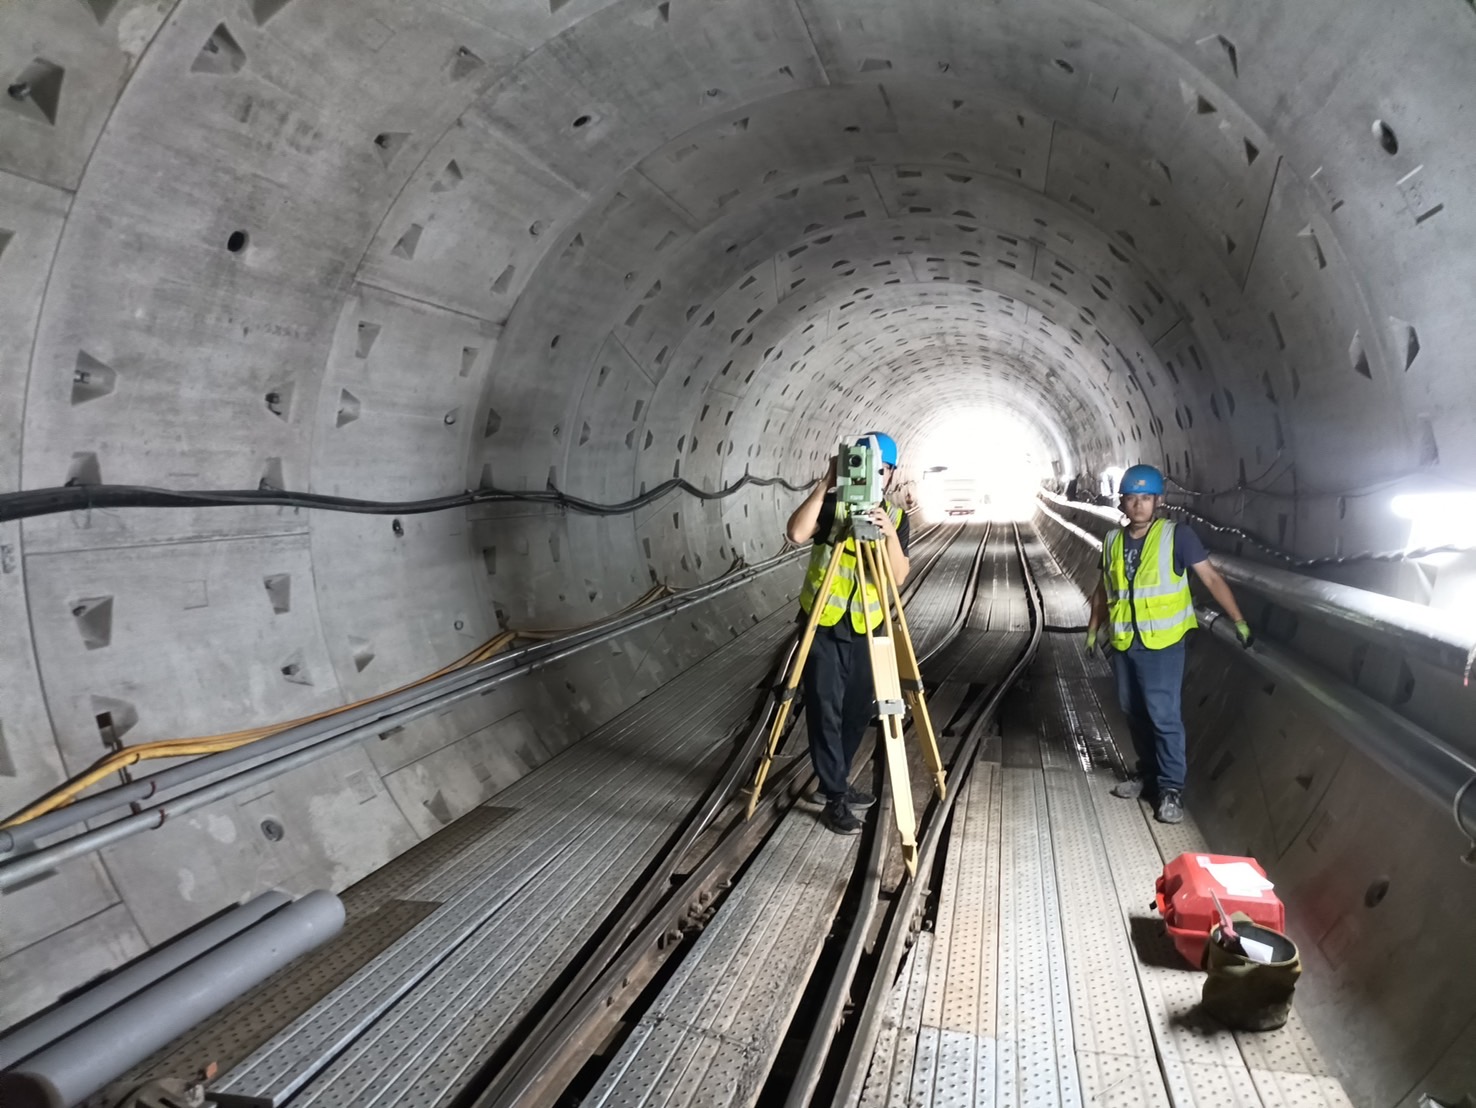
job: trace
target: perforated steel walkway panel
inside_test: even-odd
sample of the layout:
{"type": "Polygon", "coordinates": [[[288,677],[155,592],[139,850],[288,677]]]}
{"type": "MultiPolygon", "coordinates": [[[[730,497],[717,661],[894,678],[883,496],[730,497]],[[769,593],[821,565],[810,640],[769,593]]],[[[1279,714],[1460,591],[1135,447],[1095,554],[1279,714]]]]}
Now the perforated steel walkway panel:
{"type": "Polygon", "coordinates": [[[605,1108],[642,1108],[666,1105],[750,1105],[757,1099],[823,943],[857,859],[859,837],[838,838],[821,824],[813,810],[792,810],[628,1039],[585,1104],[605,1108]]]}
{"type": "MultiPolygon", "coordinates": [[[[628,1106],[751,1104],[760,1092],[803,992],[855,863],[858,839],[840,839],[821,825],[813,809],[797,809],[786,816],[777,831],[624,1044],[586,1104],[612,1108],[628,1106]]],[[[958,616],[961,587],[969,576],[984,529],[976,525],[959,531],[907,604],[910,631],[921,654],[958,616]]]]}
{"type": "MultiPolygon", "coordinates": [[[[940,883],[936,933],[908,956],[876,1047],[860,1103],[871,1107],[1109,1105],[1113,1108],[1229,1108],[1254,1105],[1344,1106],[1349,1103],[1294,1015],[1286,1029],[1262,1035],[1232,1033],[1196,1012],[1203,976],[1182,963],[1148,904],[1164,859],[1205,846],[1191,819],[1175,827],[1154,824],[1145,806],[1110,797],[1117,757],[1109,720],[1096,691],[1109,675],[1104,662],[1084,656],[1079,632],[1047,633],[1031,673],[1035,732],[1006,728],[1004,766],[981,762],[958,802],[940,883]]],[[[1069,628],[1086,622],[1085,600],[1031,536],[1021,537],[1047,601],[1046,622],[1069,628]]],[[[990,550],[988,626],[1014,627],[1014,612],[1005,601],[1009,568],[990,550]]],[[[975,639],[950,652],[955,666],[981,649],[975,639]]]]}
{"type": "Polygon", "coordinates": [[[788,611],[777,614],[496,797],[489,804],[517,810],[456,857],[456,865],[437,867],[397,887],[423,900],[444,901],[436,911],[226,1075],[215,1092],[239,1101],[309,1108],[384,1105],[428,1106],[448,1102],[497,1047],[531,1002],[584,944],[701,794],[735,727],[741,724],[779,644],[793,630],[788,611]]]}

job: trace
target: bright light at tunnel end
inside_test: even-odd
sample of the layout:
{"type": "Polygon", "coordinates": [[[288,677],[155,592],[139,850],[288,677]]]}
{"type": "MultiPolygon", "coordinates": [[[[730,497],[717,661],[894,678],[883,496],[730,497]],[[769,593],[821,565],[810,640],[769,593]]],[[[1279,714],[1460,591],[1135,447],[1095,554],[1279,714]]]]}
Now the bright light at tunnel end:
{"type": "Polygon", "coordinates": [[[923,475],[919,485],[919,504],[924,520],[1016,520],[1029,518],[1033,512],[1034,496],[1042,481],[1051,477],[1050,452],[1041,432],[1016,415],[989,408],[963,410],[946,416],[914,440],[918,469],[923,475]]]}

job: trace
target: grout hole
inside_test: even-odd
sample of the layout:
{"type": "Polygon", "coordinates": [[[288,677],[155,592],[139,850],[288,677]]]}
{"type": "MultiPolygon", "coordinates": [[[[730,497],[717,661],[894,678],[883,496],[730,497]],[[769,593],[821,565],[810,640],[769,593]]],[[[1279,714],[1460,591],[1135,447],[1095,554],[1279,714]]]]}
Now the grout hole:
{"type": "Polygon", "coordinates": [[[1376,119],[1373,124],[1372,131],[1385,153],[1391,156],[1397,154],[1399,147],[1397,135],[1387,123],[1380,119],[1376,119]]]}

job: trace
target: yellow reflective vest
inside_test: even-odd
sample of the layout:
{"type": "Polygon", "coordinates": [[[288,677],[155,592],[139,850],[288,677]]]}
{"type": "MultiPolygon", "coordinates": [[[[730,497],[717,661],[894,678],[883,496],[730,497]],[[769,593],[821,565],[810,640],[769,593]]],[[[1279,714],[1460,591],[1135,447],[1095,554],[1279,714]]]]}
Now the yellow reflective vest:
{"type": "Polygon", "coordinates": [[[1145,537],[1133,578],[1127,579],[1124,553],[1125,533],[1121,528],[1110,532],[1103,543],[1102,568],[1107,601],[1108,626],[1113,648],[1126,651],[1137,636],[1148,649],[1162,649],[1178,642],[1197,625],[1187,573],[1176,573],[1173,564],[1175,522],[1156,519],[1145,537]]]}
{"type": "MultiPolygon", "coordinates": [[[[863,597],[858,595],[856,570],[858,553],[854,538],[847,536],[829,592],[825,599],[818,621],[819,626],[835,626],[849,611],[852,629],[858,634],[866,634],[881,624],[884,612],[875,583],[868,579],[863,597]]],[[[811,612],[831,556],[834,543],[848,528],[849,518],[848,507],[837,502],[830,532],[823,540],[817,540],[813,545],[807,572],[800,596],[800,606],[807,615],[811,612]]],[[[883,506],[889,513],[894,526],[900,526],[903,511],[884,500],[883,506]]]]}

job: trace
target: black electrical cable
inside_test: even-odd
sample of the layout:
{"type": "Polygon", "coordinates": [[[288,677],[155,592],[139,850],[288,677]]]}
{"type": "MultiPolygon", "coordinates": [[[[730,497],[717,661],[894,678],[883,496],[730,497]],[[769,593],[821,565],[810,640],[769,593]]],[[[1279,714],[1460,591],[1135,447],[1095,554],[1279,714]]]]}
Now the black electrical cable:
{"type": "Polygon", "coordinates": [[[1230,536],[1238,540],[1250,543],[1271,556],[1298,570],[1372,562],[1396,562],[1414,560],[1441,553],[1476,553],[1476,547],[1453,545],[1446,545],[1385,551],[1366,551],[1345,555],[1302,558],[1283,550],[1251,531],[1235,526],[1221,524],[1181,505],[1164,505],[1169,510],[1183,514],[1214,533],[1230,536]]]}
{"type": "Polygon", "coordinates": [[[232,506],[273,506],[318,509],[359,514],[404,515],[420,514],[489,503],[516,502],[545,504],[584,514],[606,516],[628,514],[678,490],[705,501],[727,498],[748,486],[780,486],[796,493],[808,490],[814,482],[797,484],[781,477],[757,477],[746,473],[740,480],[718,491],[705,491],[680,478],[672,478],[627,501],[603,504],[567,494],[551,486],[545,491],[514,491],[489,487],[420,500],[400,501],[372,500],[266,488],[251,490],[176,490],[130,485],[73,485],[0,494],[0,522],[73,511],[143,507],[168,508],[232,506]]]}

